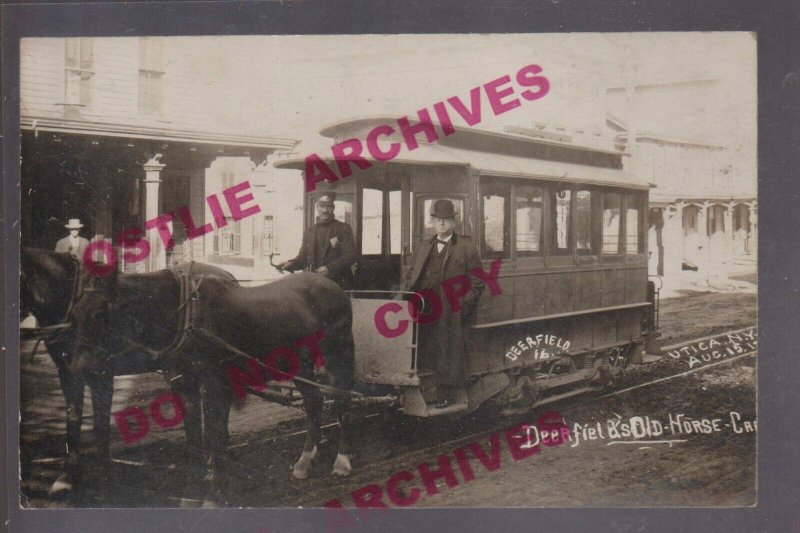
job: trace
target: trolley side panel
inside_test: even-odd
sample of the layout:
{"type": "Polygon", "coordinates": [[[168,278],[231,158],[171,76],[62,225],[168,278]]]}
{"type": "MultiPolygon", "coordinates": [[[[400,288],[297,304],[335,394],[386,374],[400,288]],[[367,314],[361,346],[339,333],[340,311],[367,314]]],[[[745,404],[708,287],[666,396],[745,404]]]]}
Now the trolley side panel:
{"type": "Polygon", "coordinates": [[[413,361],[415,348],[413,335],[416,324],[411,321],[406,310],[406,302],[401,300],[352,298],[352,306],[354,319],[353,330],[355,345],[355,364],[354,377],[357,382],[396,385],[418,385],[419,381],[413,361]],[[375,323],[375,315],[379,308],[388,303],[402,304],[403,310],[396,313],[387,313],[386,321],[390,328],[400,328],[399,321],[406,320],[408,325],[405,331],[396,337],[388,338],[379,332],[375,323]]]}

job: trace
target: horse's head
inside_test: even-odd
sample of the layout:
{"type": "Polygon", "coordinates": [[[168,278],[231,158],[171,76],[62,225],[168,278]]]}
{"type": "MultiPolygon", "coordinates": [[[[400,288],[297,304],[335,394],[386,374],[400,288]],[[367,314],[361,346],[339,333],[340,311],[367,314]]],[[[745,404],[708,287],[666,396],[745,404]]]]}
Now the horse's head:
{"type": "Polygon", "coordinates": [[[50,325],[58,323],[64,318],[70,303],[75,286],[76,274],[79,270],[79,264],[67,254],[62,254],[40,249],[25,248],[21,249],[20,275],[20,314],[23,319],[29,312],[33,313],[42,325],[50,325]]]}
{"type": "Polygon", "coordinates": [[[121,339],[122,327],[121,318],[123,314],[120,309],[119,295],[117,290],[118,280],[118,275],[115,271],[104,277],[90,276],[82,295],[75,303],[70,311],[69,318],[74,331],[74,353],[77,360],[93,365],[100,363],[106,360],[109,354],[124,349],[124,343],[121,339]]]}
{"type": "Polygon", "coordinates": [[[178,286],[173,275],[168,270],[142,274],[120,274],[114,271],[104,277],[89,276],[82,295],[73,306],[70,313],[70,321],[74,329],[75,341],[74,347],[76,360],[81,367],[72,369],[78,371],[86,370],[95,371],[101,368],[107,363],[114,365],[125,362],[114,357],[123,353],[127,354],[125,359],[129,361],[144,349],[156,350],[169,344],[176,334],[176,309],[180,303],[178,286]]]}

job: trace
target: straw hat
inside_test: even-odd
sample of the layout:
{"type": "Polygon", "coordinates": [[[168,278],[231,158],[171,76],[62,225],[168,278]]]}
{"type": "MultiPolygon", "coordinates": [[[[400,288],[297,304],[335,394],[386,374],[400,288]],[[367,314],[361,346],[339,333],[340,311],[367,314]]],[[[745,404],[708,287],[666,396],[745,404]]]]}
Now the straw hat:
{"type": "Polygon", "coordinates": [[[80,219],[74,218],[76,219],[69,219],[69,223],[64,226],[68,229],[79,229],[83,227],[84,227],[84,225],[80,223],[80,219]]]}

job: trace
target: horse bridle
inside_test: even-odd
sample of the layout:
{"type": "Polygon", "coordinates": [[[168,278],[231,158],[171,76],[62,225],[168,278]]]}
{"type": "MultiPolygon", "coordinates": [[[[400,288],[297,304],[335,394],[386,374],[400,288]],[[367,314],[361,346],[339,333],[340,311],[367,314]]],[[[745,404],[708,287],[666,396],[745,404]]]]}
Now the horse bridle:
{"type": "MultiPolygon", "coordinates": [[[[177,272],[172,272],[181,293],[179,299],[180,303],[174,311],[173,315],[181,313],[180,320],[177,327],[177,331],[172,341],[164,348],[156,350],[149,347],[126,335],[119,334],[118,338],[124,342],[126,347],[118,351],[109,354],[107,358],[112,359],[137,351],[147,353],[153,361],[158,361],[167,358],[181,350],[188,343],[191,332],[194,328],[194,317],[200,286],[205,278],[204,274],[197,277],[197,283],[193,282],[191,269],[194,264],[192,261],[187,272],[183,273],[177,272]]],[[[111,314],[120,306],[110,301],[103,291],[89,286],[83,292],[98,292],[111,314]]]]}
{"type": "Polygon", "coordinates": [[[83,277],[81,274],[82,266],[80,262],[75,257],[69,256],[74,265],[74,271],[72,289],[70,298],[65,315],[58,323],[47,326],[38,327],[34,329],[34,335],[38,337],[31,353],[29,363],[33,363],[40,343],[44,341],[51,341],[62,335],[72,327],[72,323],[69,319],[72,309],[80,298],[85,290],[82,283],[83,277]]]}

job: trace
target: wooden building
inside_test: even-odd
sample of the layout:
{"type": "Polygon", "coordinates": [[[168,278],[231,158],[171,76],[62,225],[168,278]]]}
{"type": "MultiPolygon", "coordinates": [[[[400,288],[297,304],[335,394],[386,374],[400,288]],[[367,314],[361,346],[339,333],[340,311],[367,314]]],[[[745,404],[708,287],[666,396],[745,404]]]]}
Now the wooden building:
{"type": "MultiPolygon", "coordinates": [[[[124,228],[143,228],[145,220],[187,206],[197,227],[212,219],[205,198],[229,186],[252,178],[254,168],[276,150],[288,150],[297,144],[295,140],[227,132],[236,129],[236,124],[211,124],[204,120],[203,110],[215,103],[195,79],[194,67],[181,59],[181,47],[192,46],[189,41],[169,41],[155,37],[130,37],[122,38],[26,38],[21,43],[22,245],[53,249],[55,242],[66,234],[63,226],[68,218],[80,218],[85,225],[81,234],[89,238],[111,238],[115,242],[124,228]]],[[[259,216],[198,239],[187,240],[186,228],[179,222],[172,223],[175,246],[166,251],[153,231],[148,236],[153,250],[146,261],[122,266],[127,270],[150,270],[183,260],[193,259],[251,271],[268,227],[259,216]]],[[[257,203],[265,200],[256,192],[257,203]]]]}

